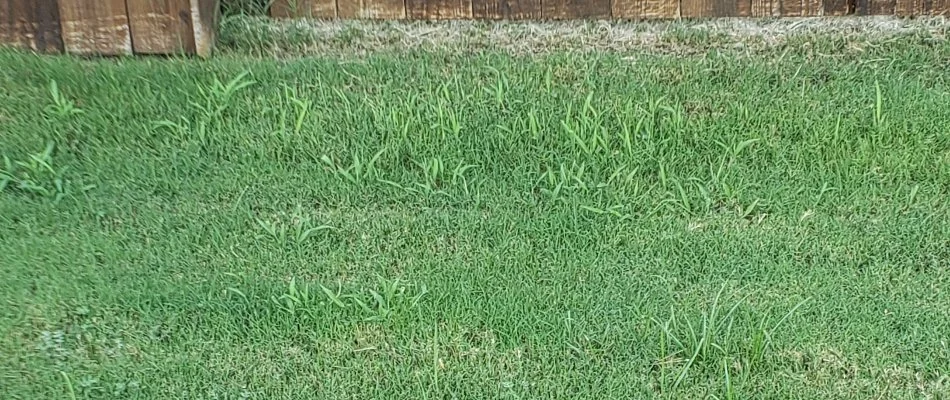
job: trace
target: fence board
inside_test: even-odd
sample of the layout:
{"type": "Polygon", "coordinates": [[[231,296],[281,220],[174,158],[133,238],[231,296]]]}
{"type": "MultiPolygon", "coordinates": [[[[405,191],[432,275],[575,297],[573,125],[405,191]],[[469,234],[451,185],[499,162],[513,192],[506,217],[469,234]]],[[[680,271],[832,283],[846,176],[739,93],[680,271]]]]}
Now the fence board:
{"type": "Polygon", "coordinates": [[[420,19],[424,20],[429,19],[465,19],[472,18],[473,12],[473,5],[472,0],[406,0],[406,4],[407,14],[410,19],[420,19]]]}
{"type": "Polygon", "coordinates": [[[823,0],[823,15],[828,16],[841,16],[849,14],[849,9],[848,0],[823,0]]]}
{"type": "Polygon", "coordinates": [[[752,17],[752,0],[737,0],[737,15],[740,17],[752,17]]]}
{"type": "Polygon", "coordinates": [[[616,18],[627,19],[639,19],[676,18],[680,16],[680,5],[678,1],[661,0],[613,0],[611,3],[611,15],[616,18]]]}
{"type": "Polygon", "coordinates": [[[641,0],[641,16],[644,18],[677,18],[681,17],[681,7],[679,1],[657,0],[641,0]]]}
{"type": "Polygon", "coordinates": [[[896,7],[896,0],[870,0],[869,11],[870,15],[893,15],[895,11],[896,7]]]}
{"type": "Polygon", "coordinates": [[[751,0],[751,17],[768,17],[775,16],[778,11],[777,7],[777,3],[773,4],[772,0],[751,0]]]}
{"type": "MultiPolygon", "coordinates": [[[[275,0],[270,13],[276,17],[299,17],[365,19],[565,19],[610,18],[635,19],[693,17],[743,17],[845,15],[950,15],[950,0],[275,0]]],[[[155,54],[194,53],[205,56],[211,52],[218,17],[217,0],[0,0],[0,44],[13,45],[38,51],[109,55],[133,53],[155,54]]]]}
{"type": "Polygon", "coordinates": [[[473,0],[473,17],[479,19],[507,19],[511,20],[528,19],[541,19],[541,0],[473,0]]]}
{"type": "Polygon", "coordinates": [[[751,17],[768,17],[773,16],[773,5],[771,0],[751,0],[751,17]]]}
{"type": "Polygon", "coordinates": [[[195,53],[200,56],[206,57],[211,55],[215,41],[220,10],[218,0],[190,0],[191,4],[191,15],[195,44],[195,53]]]}
{"type": "Polygon", "coordinates": [[[681,9],[681,17],[686,18],[725,17],[738,16],[738,1],[734,0],[682,0],[681,9]]]}
{"type": "Polygon", "coordinates": [[[404,0],[345,0],[338,3],[338,15],[340,18],[353,19],[406,19],[406,9],[404,0]]]}
{"type": "Polygon", "coordinates": [[[59,9],[65,50],[72,53],[110,55],[127,54],[132,52],[132,46],[125,0],[102,0],[98,1],[78,0],[59,0],[59,9]]]}
{"type": "Polygon", "coordinates": [[[30,49],[41,52],[62,52],[63,48],[59,12],[56,0],[8,0],[0,2],[0,44],[6,44],[30,49]]]}
{"type": "Polygon", "coordinates": [[[609,18],[611,13],[610,0],[542,0],[542,18],[559,20],[564,19],[586,19],[609,18]]]}
{"type": "Polygon", "coordinates": [[[895,15],[918,15],[925,14],[927,11],[924,6],[924,0],[897,0],[895,6],[895,15]]]}
{"type": "Polygon", "coordinates": [[[195,38],[191,14],[191,0],[128,0],[127,5],[132,46],[135,53],[146,54],[161,54],[194,53],[196,49],[195,38]]]}
{"type": "Polygon", "coordinates": [[[824,14],[824,7],[821,0],[780,0],[779,15],[785,17],[800,17],[819,16],[824,14]]]}
{"type": "Polygon", "coordinates": [[[945,15],[950,14],[950,0],[933,0],[928,8],[928,14],[941,15],[945,15]]]}
{"type": "MultiPolygon", "coordinates": [[[[272,4],[270,10],[271,16],[277,18],[293,18],[297,17],[314,18],[335,18],[337,15],[337,0],[275,0],[272,4]]],[[[352,3],[352,0],[342,0],[341,5],[345,3],[352,3]]]]}
{"type": "Polygon", "coordinates": [[[854,0],[853,4],[854,8],[853,12],[856,15],[862,16],[869,15],[870,9],[870,0],[854,0]]]}
{"type": "Polygon", "coordinates": [[[787,17],[797,17],[802,16],[803,9],[802,4],[802,0],[779,0],[779,15],[787,17]]]}

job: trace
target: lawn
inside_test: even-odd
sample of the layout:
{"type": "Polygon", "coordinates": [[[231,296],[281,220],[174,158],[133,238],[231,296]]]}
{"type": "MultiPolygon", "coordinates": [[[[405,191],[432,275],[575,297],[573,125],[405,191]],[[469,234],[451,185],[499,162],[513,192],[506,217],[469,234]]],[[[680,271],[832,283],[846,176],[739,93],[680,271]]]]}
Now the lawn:
{"type": "Polygon", "coordinates": [[[155,58],[82,59],[0,51],[0,290],[0,399],[91,399],[646,398],[791,399],[950,398],[950,64],[950,45],[944,37],[911,34],[843,41],[833,35],[808,35],[750,52],[720,43],[721,37],[676,33],[654,48],[519,55],[496,48],[473,52],[425,49],[325,54],[274,54],[274,46],[234,44],[215,59],[155,58]]]}

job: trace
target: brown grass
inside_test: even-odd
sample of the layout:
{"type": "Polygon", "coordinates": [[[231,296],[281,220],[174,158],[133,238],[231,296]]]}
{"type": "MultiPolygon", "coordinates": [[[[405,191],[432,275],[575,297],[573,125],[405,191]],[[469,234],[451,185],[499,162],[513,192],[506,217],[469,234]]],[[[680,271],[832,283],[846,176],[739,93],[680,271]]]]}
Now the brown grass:
{"type": "Polygon", "coordinates": [[[890,39],[913,36],[930,40],[945,41],[950,30],[950,20],[943,17],[906,18],[890,17],[850,17],[759,19],[725,19],[698,21],[659,21],[637,22],[606,21],[516,22],[454,21],[431,22],[413,21],[340,21],[304,20],[282,21],[258,18],[235,17],[224,22],[222,40],[224,49],[255,50],[259,55],[278,56],[314,54],[335,55],[362,55],[381,52],[431,51],[444,52],[465,52],[498,51],[516,55],[531,55],[555,52],[609,52],[632,53],[645,51],[675,54],[687,54],[715,49],[739,53],[777,50],[789,43],[807,42],[809,37],[829,35],[839,39],[851,47],[885,43],[890,39]]]}

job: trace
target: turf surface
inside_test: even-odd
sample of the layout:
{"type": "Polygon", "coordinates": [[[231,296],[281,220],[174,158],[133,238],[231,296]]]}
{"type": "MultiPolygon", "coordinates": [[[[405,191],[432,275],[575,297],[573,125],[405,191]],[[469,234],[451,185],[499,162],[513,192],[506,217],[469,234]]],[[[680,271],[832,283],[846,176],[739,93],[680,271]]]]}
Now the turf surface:
{"type": "Polygon", "coordinates": [[[950,94],[947,44],[910,37],[853,53],[830,38],[820,38],[765,55],[560,53],[528,58],[499,54],[388,53],[361,57],[249,58],[236,51],[210,61],[153,58],[88,60],[0,51],[0,152],[6,157],[0,184],[0,394],[4,399],[75,398],[301,399],[306,398],[948,398],[950,362],[950,94]]]}

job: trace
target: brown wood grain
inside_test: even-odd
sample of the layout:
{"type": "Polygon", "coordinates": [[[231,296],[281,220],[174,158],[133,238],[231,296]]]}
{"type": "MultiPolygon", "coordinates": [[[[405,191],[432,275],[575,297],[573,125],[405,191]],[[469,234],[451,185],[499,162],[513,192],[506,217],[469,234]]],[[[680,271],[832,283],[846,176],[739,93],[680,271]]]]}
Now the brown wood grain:
{"type": "Polygon", "coordinates": [[[853,6],[854,8],[853,13],[860,16],[869,15],[870,11],[870,0],[853,0],[853,6]]]}
{"type": "Polygon", "coordinates": [[[924,14],[929,11],[925,9],[924,0],[897,0],[895,6],[895,15],[902,16],[907,16],[920,15],[924,14]]]}
{"type": "Polygon", "coordinates": [[[213,50],[216,37],[220,8],[217,0],[190,0],[192,25],[194,33],[195,49],[195,54],[204,57],[210,56],[213,50]]]}
{"type": "MultiPolygon", "coordinates": [[[[270,10],[271,16],[277,18],[311,18],[328,19],[337,17],[337,0],[275,0],[272,4],[270,10]]],[[[340,0],[341,5],[345,4],[349,5],[360,0],[340,0]]]]}
{"type": "Polygon", "coordinates": [[[132,52],[132,46],[125,0],[59,0],[59,9],[65,50],[70,53],[85,54],[113,55],[128,54],[132,52]]]}
{"type": "Polygon", "coordinates": [[[820,16],[824,14],[824,6],[822,2],[824,0],[779,0],[779,15],[783,17],[801,17],[820,16]]]}
{"type": "Polygon", "coordinates": [[[741,17],[752,17],[752,0],[737,0],[737,15],[741,17]]]}
{"type": "Polygon", "coordinates": [[[771,0],[751,0],[751,17],[769,17],[777,15],[778,9],[778,3],[771,0]]]}
{"type": "Polygon", "coordinates": [[[739,7],[737,0],[681,0],[681,17],[686,18],[728,17],[738,16],[739,7]]]}
{"type": "Polygon", "coordinates": [[[915,2],[913,11],[909,11],[909,6],[898,7],[910,13],[902,15],[946,15],[950,14],[950,0],[909,0],[915,2]]]}
{"type": "Polygon", "coordinates": [[[611,3],[611,14],[614,18],[639,20],[644,19],[670,19],[680,17],[679,1],[661,0],[613,0],[611,3]]]}
{"type": "Polygon", "coordinates": [[[925,2],[930,1],[929,5],[926,9],[927,14],[936,15],[950,15],[950,0],[924,0],[925,2]]]}
{"type": "Polygon", "coordinates": [[[502,19],[512,20],[529,19],[541,19],[541,0],[473,0],[473,17],[477,19],[493,19],[497,20],[502,19]]]}
{"type": "Polygon", "coordinates": [[[63,52],[63,46],[58,6],[55,0],[6,0],[0,2],[0,44],[14,46],[29,49],[40,52],[63,52]]]}
{"type": "Polygon", "coordinates": [[[811,17],[824,15],[824,9],[823,0],[801,0],[802,6],[801,5],[802,12],[801,16],[811,17]]]}
{"type": "Polygon", "coordinates": [[[921,2],[918,0],[897,0],[895,6],[895,15],[903,16],[916,15],[916,10],[920,8],[921,2]]]}
{"type": "Polygon", "coordinates": [[[802,16],[803,7],[802,6],[802,0],[778,0],[779,6],[779,15],[783,17],[795,17],[802,16]]]}
{"type": "Polygon", "coordinates": [[[611,13],[610,0],[542,0],[542,18],[559,20],[568,19],[590,19],[609,18],[611,13]]]}
{"type": "Polygon", "coordinates": [[[432,20],[449,19],[463,19],[472,18],[473,13],[473,5],[471,0],[406,0],[406,8],[407,14],[410,19],[432,20]]]}
{"type": "Polygon", "coordinates": [[[874,15],[893,15],[895,11],[896,7],[896,0],[870,0],[869,9],[869,14],[874,15]]]}
{"type": "Polygon", "coordinates": [[[404,0],[343,0],[338,2],[338,14],[339,18],[352,19],[406,19],[406,9],[404,0]]]}
{"type": "Polygon", "coordinates": [[[133,52],[141,54],[171,54],[182,53],[193,54],[196,50],[196,45],[191,12],[191,0],[127,0],[127,5],[133,52]]]}
{"type": "Polygon", "coordinates": [[[838,16],[847,15],[849,12],[849,0],[823,0],[822,4],[823,10],[823,15],[828,16],[838,16]]]}

